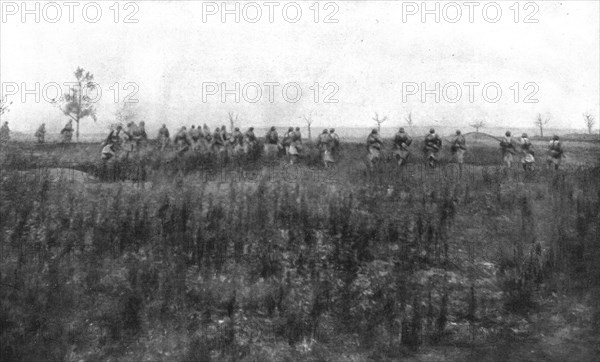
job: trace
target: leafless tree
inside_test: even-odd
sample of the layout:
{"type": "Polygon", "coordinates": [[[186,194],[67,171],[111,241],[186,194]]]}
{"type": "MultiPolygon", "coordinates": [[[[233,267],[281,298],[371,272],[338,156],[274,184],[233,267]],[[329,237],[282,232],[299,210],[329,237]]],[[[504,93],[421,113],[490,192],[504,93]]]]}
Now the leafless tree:
{"type": "Polygon", "coordinates": [[[412,112],[409,112],[407,116],[406,115],[405,120],[408,126],[412,129],[413,125],[412,112]]]}
{"type": "Polygon", "coordinates": [[[311,124],[313,123],[312,114],[307,115],[303,115],[303,117],[307,125],[308,131],[308,139],[311,140],[311,124]]]}
{"type": "Polygon", "coordinates": [[[3,115],[6,111],[6,113],[10,111],[9,108],[9,106],[14,102],[7,103],[7,101],[5,98],[4,100],[0,99],[0,115],[3,115]]]}
{"type": "Polygon", "coordinates": [[[230,123],[230,130],[231,132],[234,130],[235,124],[237,124],[239,117],[240,116],[236,114],[234,118],[234,112],[228,112],[228,115],[230,123]]]}
{"type": "Polygon", "coordinates": [[[588,133],[591,134],[592,134],[592,130],[595,123],[595,117],[589,112],[587,112],[583,114],[583,115],[586,126],[588,129],[588,133]]]}
{"type": "Polygon", "coordinates": [[[486,126],[486,124],[484,120],[478,120],[474,122],[470,125],[473,128],[475,128],[477,133],[479,133],[479,129],[481,128],[485,128],[486,126]]]}
{"type": "Polygon", "coordinates": [[[375,113],[375,117],[371,118],[376,122],[378,130],[379,134],[380,132],[381,124],[385,122],[387,120],[387,116],[386,116],[381,119],[379,118],[378,113],[375,113]]]}
{"type": "Polygon", "coordinates": [[[540,129],[540,136],[543,137],[544,137],[543,132],[544,127],[548,124],[551,118],[550,115],[546,115],[545,117],[540,113],[538,113],[535,122],[534,120],[534,124],[540,129]]]}

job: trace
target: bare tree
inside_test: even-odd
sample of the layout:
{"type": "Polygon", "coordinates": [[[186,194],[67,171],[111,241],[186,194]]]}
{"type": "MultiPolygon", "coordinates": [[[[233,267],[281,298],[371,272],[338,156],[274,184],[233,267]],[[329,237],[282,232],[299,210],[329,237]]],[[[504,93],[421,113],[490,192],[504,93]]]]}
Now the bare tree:
{"type": "Polygon", "coordinates": [[[308,131],[308,139],[311,140],[311,124],[313,123],[312,114],[307,115],[303,115],[303,117],[307,125],[308,131]]]}
{"type": "Polygon", "coordinates": [[[538,113],[535,122],[534,120],[534,124],[540,129],[540,136],[543,137],[544,137],[543,132],[544,126],[548,124],[551,118],[550,115],[546,115],[545,117],[540,113],[538,113]]]}
{"type": "Polygon", "coordinates": [[[89,92],[96,89],[96,85],[93,74],[86,72],[79,66],[74,73],[76,80],[74,87],[71,88],[69,92],[60,97],[58,100],[53,100],[53,104],[60,109],[62,113],[71,119],[76,122],[76,134],[77,142],[79,139],[79,124],[81,119],[89,116],[96,122],[96,109],[93,101],[88,95],[89,92]]]}
{"type": "Polygon", "coordinates": [[[0,99],[0,115],[4,115],[2,114],[10,112],[9,107],[13,102],[7,103],[7,100],[4,100],[0,99]]]}
{"type": "Polygon", "coordinates": [[[592,130],[595,123],[595,117],[589,112],[587,112],[583,114],[583,115],[586,126],[588,129],[588,133],[591,134],[592,134],[592,130]]]}
{"type": "Polygon", "coordinates": [[[479,133],[479,129],[481,128],[485,128],[486,126],[486,124],[484,120],[477,120],[470,125],[471,127],[476,129],[476,133],[479,133]]]}
{"type": "Polygon", "coordinates": [[[408,126],[412,129],[413,125],[413,123],[412,112],[409,112],[407,116],[406,115],[405,120],[408,126]]]}
{"type": "Polygon", "coordinates": [[[230,129],[231,133],[234,129],[236,123],[237,124],[239,117],[240,116],[236,114],[234,119],[234,113],[232,112],[228,112],[228,115],[230,123],[230,129]]]}
{"type": "Polygon", "coordinates": [[[381,124],[385,122],[387,120],[387,116],[386,116],[381,119],[379,117],[377,111],[375,114],[375,117],[371,118],[376,122],[378,130],[379,134],[380,132],[381,124]]]}

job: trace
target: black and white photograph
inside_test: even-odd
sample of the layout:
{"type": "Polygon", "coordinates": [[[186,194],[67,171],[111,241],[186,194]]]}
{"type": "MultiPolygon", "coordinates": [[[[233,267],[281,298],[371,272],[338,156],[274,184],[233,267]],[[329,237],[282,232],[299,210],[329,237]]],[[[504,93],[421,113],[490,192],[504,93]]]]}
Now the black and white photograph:
{"type": "Polygon", "coordinates": [[[445,362],[600,362],[600,2],[596,0],[408,1],[381,0],[211,1],[189,0],[0,0],[0,362],[118,362],[368,362],[372,361],[445,362]]]}

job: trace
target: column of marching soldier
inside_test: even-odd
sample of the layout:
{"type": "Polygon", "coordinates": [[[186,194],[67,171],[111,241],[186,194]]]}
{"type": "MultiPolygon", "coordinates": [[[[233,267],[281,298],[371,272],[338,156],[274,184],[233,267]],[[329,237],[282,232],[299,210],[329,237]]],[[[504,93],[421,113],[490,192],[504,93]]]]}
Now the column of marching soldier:
{"type": "MultiPolygon", "coordinates": [[[[212,132],[207,125],[191,126],[189,131],[184,125],[172,138],[168,129],[164,123],[159,130],[157,139],[161,152],[168,147],[174,147],[179,155],[191,151],[212,154],[218,157],[225,155],[237,156],[250,154],[258,151],[259,143],[252,126],[243,134],[237,126],[230,134],[224,126],[215,128],[212,132]]],[[[148,139],[143,121],[138,124],[130,122],[125,129],[120,125],[113,126],[103,144],[101,158],[106,161],[115,157],[118,152],[123,152],[127,155],[140,149],[148,139]]],[[[291,164],[295,164],[303,152],[302,137],[299,127],[290,127],[280,139],[275,127],[271,127],[265,135],[264,144],[264,156],[275,157],[284,150],[291,164]]],[[[511,167],[516,154],[520,151],[522,168],[527,171],[533,170],[535,165],[534,148],[526,133],[515,141],[508,130],[500,141],[503,163],[507,168],[511,167]]],[[[338,134],[332,129],[326,129],[318,136],[316,145],[320,152],[323,165],[330,168],[339,154],[340,142],[338,134]]],[[[436,167],[442,147],[442,139],[432,127],[424,139],[423,151],[427,164],[431,167],[436,167]]],[[[393,139],[393,154],[401,167],[406,163],[411,153],[410,148],[412,139],[401,126],[393,139]]],[[[366,139],[367,161],[369,167],[382,160],[383,141],[377,129],[373,129],[366,139]]],[[[461,173],[467,148],[465,138],[458,129],[451,141],[450,147],[453,158],[459,166],[461,173]]],[[[557,170],[565,153],[558,136],[554,135],[548,145],[547,154],[547,164],[557,170]]],[[[61,142],[70,143],[74,132],[72,123],[70,120],[61,131],[61,142]]],[[[0,129],[0,144],[5,145],[10,140],[10,130],[6,121],[0,129]]],[[[34,134],[39,143],[44,143],[46,131],[43,123],[34,134]]]]}

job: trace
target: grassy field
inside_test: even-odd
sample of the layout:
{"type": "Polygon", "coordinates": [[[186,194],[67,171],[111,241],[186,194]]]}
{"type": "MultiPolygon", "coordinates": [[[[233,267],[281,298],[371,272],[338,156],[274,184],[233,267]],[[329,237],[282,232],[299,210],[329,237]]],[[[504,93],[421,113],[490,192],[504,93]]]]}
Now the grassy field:
{"type": "Polygon", "coordinates": [[[222,163],[195,154],[177,158],[172,150],[163,155],[150,147],[131,158],[106,165],[99,162],[100,144],[74,145],[11,143],[1,151],[0,212],[0,355],[3,361],[160,361],[595,361],[600,357],[600,191],[599,142],[569,140],[562,171],[543,168],[545,140],[536,141],[539,168],[527,175],[519,167],[501,171],[497,140],[471,136],[462,179],[445,150],[438,170],[423,168],[420,142],[415,140],[409,166],[400,170],[391,159],[367,172],[364,145],[344,142],[336,168],[324,170],[312,145],[298,166],[289,166],[284,159],[232,159],[222,163]]]}

